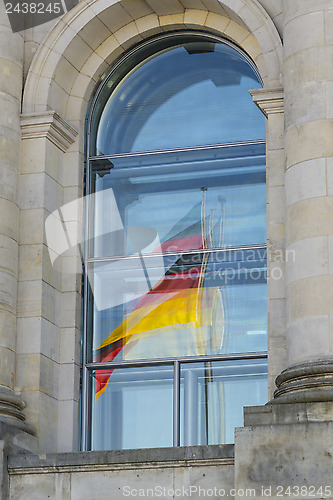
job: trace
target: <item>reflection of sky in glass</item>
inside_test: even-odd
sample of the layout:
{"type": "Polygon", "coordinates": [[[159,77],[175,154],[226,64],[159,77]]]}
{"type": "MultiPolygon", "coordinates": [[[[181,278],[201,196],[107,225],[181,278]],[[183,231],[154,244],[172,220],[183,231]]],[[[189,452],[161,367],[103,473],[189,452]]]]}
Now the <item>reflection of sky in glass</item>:
{"type": "MultiPolygon", "coordinates": [[[[175,157],[173,153],[164,153],[153,158],[146,155],[140,158],[141,165],[137,166],[137,159],[131,159],[123,166],[121,160],[115,159],[111,172],[96,180],[95,233],[105,235],[95,241],[94,255],[100,257],[131,254],[131,248],[120,247],[119,236],[113,235],[115,221],[122,221],[127,236],[134,233],[136,227],[136,240],[140,236],[146,248],[141,248],[144,254],[154,251],[158,243],[149,247],[149,237],[154,235],[160,242],[171,241],[175,235],[196,224],[198,235],[202,232],[201,222],[205,221],[205,230],[209,235],[209,248],[216,248],[254,244],[264,244],[266,240],[266,208],[265,159],[262,149],[264,145],[252,146],[252,154],[244,154],[243,146],[231,147],[234,157],[230,159],[226,158],[229,148],[218,148],[213,152],[202,150],[203,159],[197,158],[198,151],[182,152],[182,159],[175,157]]],[[[191,249],[199,248],[203,241],[199,239],[191,249]]],[[[137,248],[134,239],[131,247],[137,248]]],[[[177,250],[185,249],[178,246],[177,250]]]]}
{"type": "Polygon", "coordinates": [[[132,72],[112,94],[102,114],[97,133],[97,146],[98,154],[112,154],[124,152],[154,150],[261,139],[265,138],[265,119],[253,103],[248,90],[261,86],[257,76],[248,62],[233,48],[223,44],[215,44],[214,52],[190,53],[183,47],[173,48],[152,58],[132,72]]]}

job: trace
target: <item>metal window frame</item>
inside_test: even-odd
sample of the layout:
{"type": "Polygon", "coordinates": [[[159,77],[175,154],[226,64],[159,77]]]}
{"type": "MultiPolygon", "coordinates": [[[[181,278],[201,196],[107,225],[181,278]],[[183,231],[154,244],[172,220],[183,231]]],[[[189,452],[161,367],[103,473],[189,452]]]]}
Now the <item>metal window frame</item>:
{"type": "MultiPolygon", "coordinates": [[[[83,314],[82,337],[82,385],[80,398],[81,404],[81,452],[90,450],[91,434],[91,404],[89,390],[89,378],[93,370],[116,368],[173,365],[173,385],[174,389],[173,404],[173,446],[180,446],[180,382],[181,364],[199,362],[256,359],[268,359],[268,352],[238,353],[219,355],[197,356],[185,356],[181,357],[104,363],[92,363],[87,361],[88,327],[87,323],[88,311],[88,280],[87,265],[96,262],[104,262],[122,259],[126,260],[138,257],[130,256],[95,258],[87,256],[87,248],[83,247],[83,314]]],[[[154,36],[125,53],[104,78],[91,99],[86,120],[85,169],[85,177],[86,195],[90,195],[90,163],[96,160],[105,159],[109,160],[130,157],[136,157],[146,155],[176,153],[190,151],[198,151],[206,149],[234,147],[246,145],[254,145],[265,144],[266,140],[253,140],[249,141],[170,149],[108,155],[90,155],[91,135],[91,127],[94,110],[100,96],[110,77],[127,59],[135,56],[135,52],[147,45],[152,44],[157,40],[173,38],[177,35],[194,35],[228,45],[237,50],[249,63],[262,83],[260,75],[254,63],[245,52],[232,42],[216,35],[198,30],[182,30],[154,36]]],[[[207,253],[230,252],[240,250],[267,249],[267,244],[251,245],[203,250],[207,253]]],[[[89,205],[85,202],[84,209],[84,230],[88,232],[89,224],[89,205]]],[[[197,249],[186,253],[198,253],[197,249]]],[[[154,254],[153,257],[161,256],[163,254],[154,254]]]]}

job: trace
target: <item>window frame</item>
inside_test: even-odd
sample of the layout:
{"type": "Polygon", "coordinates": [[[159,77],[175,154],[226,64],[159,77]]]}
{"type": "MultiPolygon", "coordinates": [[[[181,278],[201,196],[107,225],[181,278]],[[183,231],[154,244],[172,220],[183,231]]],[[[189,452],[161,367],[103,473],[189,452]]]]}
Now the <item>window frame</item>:
{"type": "MultiPolygon", "coordinates": [[[[94,262],[123,258],[127,259],[132,257],[127,256],[117,257],[89,257],[86,245],[83,249],[83,297],[82,320],[81,383],[81,394],[80,398],[81,414],[81,451],[91,450],[91,418],[92,405],[90,404],[89,377],[94,370],[99,369],[172,365],[174,389],[173,396],[173,446],[180,446],[180,380],[181,364],[220,361],[268,359],[268,351],[212,355],[182,356],[175,358],[149,359],[117,362],[91,362],[87,359],[88,345],[88,316],[89,286],[87,269],[88,265],[94,262]]],[[[192,35],[228,45],[237,50],[249,63],[254,70],[262,85],[262,80],[257,68],[249,56],[234,43],[229,40],[207,32],[196,30],[178,30],[151,37],[133,47],[125,52],[102,77],[102,81],[97,87],[89,102],[87,118],[85,123],[86,131],[85,156],[85,198],[90,195],[91,175],[90,162],[98,160],[122,158],[144,155],[176,152],[233,146],[265,144],[267,140],[257,140],[226,144],[214,144],[206,146],[175,148],[168,150],[159,150],[101,155],[91,155],[91,143],[97,139],[92,132],[93,117],[102,94],[114,74],[128,61],[134,60],[135,53],[139,50],[151,47],[153,54],[155,40],[170,42],[174,41],[176,37],[180,37],[192,35]]],[[[240,248],[244,250],[263,249],[267,252],[267,244],[228,247],[224,251],[236,250],[240,248]]],[[[84,231],[88,231],[90,223],[90,213],[88,203],[84,204],[84,231]]],[[[130,70],[126,69],[110,91],[108,95],[118,86],[123,77],[130,70]]],[[[210,253],[224,250],[214,248],[206,251],[210,253]]],[[[101,110],[105,107],[107,100],[104,100],[101,110]]],[[[141,60],[147,59],[147,54],[141,60]]],[[[198,249],[192,252],[198,253],[198,249]]]]}

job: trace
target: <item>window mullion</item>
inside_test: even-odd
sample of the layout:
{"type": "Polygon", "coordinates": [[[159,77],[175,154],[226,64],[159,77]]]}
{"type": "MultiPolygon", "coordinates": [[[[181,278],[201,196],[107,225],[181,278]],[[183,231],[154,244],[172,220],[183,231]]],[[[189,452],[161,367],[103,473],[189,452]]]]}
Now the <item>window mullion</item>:
{"type": "Polygon", "coordinates": [[[180,364],[178,360],[174,360],[174,397],[173,404],[174,402],[173,415],[173,446],[180,446],[180,364]]]}

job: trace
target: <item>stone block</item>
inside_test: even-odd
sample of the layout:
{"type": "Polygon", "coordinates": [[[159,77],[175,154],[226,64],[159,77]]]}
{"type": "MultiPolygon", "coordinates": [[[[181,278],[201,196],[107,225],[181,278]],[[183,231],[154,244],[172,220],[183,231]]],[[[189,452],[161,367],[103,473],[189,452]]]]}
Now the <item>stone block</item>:
{"type": "Polygon", "coordinates": [[[18,284],[18,302],[17,311],[18,317],[25,317],[40,316],[42,312],[42,285],[40,281],[25,281],[18,284]]]}
{"type": "Polygon", "coordinates": [[[268,288],[268,295],[269,299],[285,299],[285,263],[279,259],[278,261],[270,262],[268,264],[267,280],[268,288]]]}
{"type": "Polygon", "coordinates": [[[327,46],[322,47],[314,47],[295,54],[286,59],[284,65],[284,73],[285,91],[288,92],[294,89],[301,88],[305,85],[311,82],[329,81],[332,78],[331,67],[327,62],[328,60],[332,60],[333,54],[333,47],[327,46]]]}
{"type": "Polygon", "coordinates": [[[295,281],[310,277],[324,275],[328,274],[329,270],[328,240],[327,236],[321,236],[314,238],[309,238],[298,241],[292,244],[288,248],[288,254],[291,258],[286,261],[286,277],[287,285],[295,281]]]}
{"type": "MultiPolygon", "coordinates": [[[[67,117],[65,114],[68,97],[68,93],[53,80],[51,80],[50,84],[48,104],[51,109],[55,111],[61,116],[67,117]]],[[[45,100],[45,96],[35,99],[39,101],[37,104],[43,104],[45,100]]],[[[39,111],[39,109],[36,110],[39,111]]]]}
{"type": "Polygon", "coordinates": [[[63,56],[59,61],[55,69],[53,77],[54,81],[68,94],[70,94],[73,82],[76,78],[80,72],[63,56]]]}
{"type": "Polygon", "coordinates": [[[45,242],[44,232],[44,228],[45,220],[48,214],[43,208],[39,208],[35,209],[20,210],[20,233],[19,242],[21,245],[28,244],[36,244],[45,242]]]}
{"type": "Polygon", "coordinates": [[[16,387],[19,392],[32,391],[39,391],[53,398],[57,398],[58,394],[59,372],[59,364],[48,358],[38,353],[36,354],[21,354],[17,355],[16,383],[16,387]]]}
{"type": "Polygon", "coordinates": [[[325,34],[325,44],[328,45],[333,45],[333,35],[332,31],[333,21],[333,10],[331,9],[327,9],[324,13],[325,19],[324,24],[325,22],[325,30],[324,28],[325,34]]]}
{"type": "Polygon", "coordinates": [[[187,9],[185,10],[184,23],[187,27],[194,26],[201,26],[205,25],[206,19],[208,14],[206,10],[200,10],[192,8],[193,9],[187,9]]]}
{"type": "MultiPolygon", "coordinates": [[[[1,101],[0,99],[1,104],[2,112],[0,116],[0,125],[3,126],[8,127],[12,129],[18,133],[20,132],[20,120],[19,116],[20,112],[20,103],[19,99],[8,94],[2,93],[1,96],[1,101]]],[[[1,38],[1,32],[0,34],[0,40],[1,38]]]]}
{"type": "Polygon", "coordinates": [[[61,288],[62,292],[74,292],[81,293],[82,269],[82,263],[81,259],[77,256],[62,256],[62,283],[61,288]]]}
{"type": "Polygon", "coordinates": [[[333,298],[333,275],[324,275],[305,279],[292,283],[289,287],[289,321],[293,322],[299,319],[314,316],[328,316],[332,310],[333,298]]]}
{"type": "MultiPolygon", "coordinates": [[[[92,48],[77,34],[71,41],[66,49],[63,54],[63,56],[77,71],[81,71],[80,70],[89,56],[92,52],[92,48]]],[[[69,80],[73,80],[72,76],[69,80]]]]}
{"type": "Polygon", "coordinates": [[[1,309],[0,326],[0,346],[5,347],[14,352],[15,350],[15,345],[16,341],[15,337],[16,325],[16,315],[12,312],[7,310],[1,309]]]}
{"type": "Polygon", "coordinates": [[[267,153],[267,162],[266,175],[267,177],[266,181],[268,187],[283,186],[284,184],[285,160],[285,154],[284,150],[269,150],[267,153]]]}
{"type": "Polygon", "coordinates": [[[58,400],[73,400],[78,402],[79,398],[80,384],[80,371],[79,366],[72,363],[68,363],[59,365],[59,387],[58,400]]]}
{"type": "Polygon", "coordinates": [[[313,48],[319,46],[323,46],[325,33],[324,28],[324,12],[319,11],[305,14],[291,19],[285,23],[284,30],[285,50],[285,59],[298,52],[301,52],[309,48],[313,48]],[[304,38],[303,34],[307,32],[307,36],[304,38]]]}
{"type": "Polygon", "coordinates": [[[178,26],[182,27],[184,24],[184,12],[180,12],[182,13],[174,14],[160,15],[159,18],[159,23],[162,29],[167,27],[169,29],[173,26],[177,27],[178,26]]]}
{"type": "MultiPolygon", "coordinates": [[[[153,494],[155,487],[167,488],[165,490],[172,490],[173,486],[173,471],[169,468],[155,469],[146,468],[135,471],[134,475],[132,470],[115,470],[96,473],[89,472],[72,474],[71,479],[71,500],[102,500],[112,498],[112,500],[123,500],[127,491],[134,491],[134,495],[138,497],[140,489],[144,489],[151,488],[153,494]]],[[[173,500],[173,495],[168,494],[164,495],[164,500],[173,500]]]]}
{"type": "Polygon", "coordinates": [[[114,32],[115,37],[119,43],[121,45],[125,48],[129,48],[132,44],[137,42],[142,39],[141,35],[139,34],[138,29],[134,21],[114,32]]]}
{"type": "Polygon", "coordinates": [[[147,35],[149,34],[152,35],[160,32],[161,28],[159,24],[159,20],[157,15],[155,14],[151,14],[146,16],[145,16],[135,20],[139,33],[147,35]]]}
{"type": "Polygon", "coordinates": [[[168,2],[165,2],[165,0],[146,0],[146,1],[156,13],[158,16],[171,15],[182,13],[183,13],[184,9],[184,8],[180,1],[178,0],[168,0],[168,2]]]}
{"type": "MultiPolygon", "coordinates": [[[[333,422],[299,422],[291,425],[268,425],[252,426],[236,429],[235,454],[235,487],[238,492],[251,489],[255,491],[255,498],[261,498],[268,497],[273,500],[288,496],[287,490],[289,486],[294,499],[310,498],[309,494],[318,492],[316,498],[320,498],[320,488],[330,484],[329,480],[333,450],[331,440],[333,429],[333,422]]],[[[243,496],[239,494],[234,498],[238,500],[243,496]]],[[[289,414],[292,405],[288,405],[289,414]]]]}
{"type": "Polygon", "coordinates": [[[38,474],[37,476],[33,474],[12,475],[10,479],[10,500],[45,500],[45,498],[52,500],[62,500],[70,495],[70,474],[64,474],[62,473],[58,474],[38,474]]]}
{"type": "Polygon", "coordinates": [[[131,15],[133,19],[137,19],[151,14],[153,13],[153,9],[143,0],[123,0],[122,4],[126,11],[131,15]]]}
{"type": "Polygon", "coordinates": [[[328,251],[329,269],[329,274],[333,274],[333,236],[331,235],[332,236],[328,236],[328,251]]]}
{"type": "Polygon", "coordinates": [[[274,113],[269,115],[267,125],[267,136],[266,138],[269,150],[270,153],[276,150],[283,150],[284,146],[284,118],[283,113],[274,113]]]}
{"type": "Polygon", "coordinates": [[[65,328],[77,327],[80,328],[81,324],[81,299],[80,294],[73,292],[65,292],[61,294],[61,309],[62,313],[60,318],[61,326],[65,328]]]}
{"type": "Polygon", "coordinates": [[[318,11],[329,11],[332,6],[330,0],[322,0],[318,1],[312,0],[295,0],[291,3],[288,3],[284,5],[285,22],[287,22],[291,19],[307,14],[318,11]]]}
{"type": "Polygon", "coordinates": [[[272,225],[272,223],[276,224],[280,224],[285,222],[285,191],[283,186],[275,186],[269,188],[268,195],[268,199],[267,216],[268,220],[272,225]]]}
{"type": "Polygon", "coordinates": [[[26,174],[21,176],[20,183],[20,189],[19,193],[20,205],[23,210],[27,209],[44,208],[50,212],[52,212],[62,205],[62,189],[60,185],[48,175],[44,173],[38,173],[36,174],[26,174]]]}
{"type": "MultiPolygon", "coordinates": [[[[108,65],[100,55],[95,52],[93,52],[88,58],[84,64],[81,70],[80,74],[83,75],[89,76],[89,77],[97,75],[101,75],[108,69],[108,65]]],[[[86,92],[78,96],[82,99],[85,96],[86,92]]],[[[90,96],[87,96],[87,100],[89,100],[90,96]]],[[[72,90],[71,92],[70,91],[72,97],[72,90]]],[[[82,120],[84,121],[85,116],[82,120]]]]}
{"type": "Polygon", "coordinates": [[[7,348],[3,347],[0,350],[0,364],[1,368],[0,381],[1,386],[4,386],[13,389],[14,382],[15,366],[15,353],[11,350],[7,348]]]}
{"type": "Polygon", "coordinates": [[[0,126],[0,142],[1,160],[2,164],[7,164],[11,165],[16,168],[18,167],[19,163],[19,154],[20,136],[19,131],[15,130],[11,127],[5,126],[0,126]]]}
{"type": "MultiPolygon", "coordinates": [[[[174,487],[175,493],[184,493],[183,498],[184,498],[191,493],[191,496],[199,498],[202,496],[208,497],[214,499],[220,499],[224,496],[232,496],[230,493],[234,486],[234,466],[230,464],[226,465],[220,463],[220,464],[210,466],[176,467],[174,469],[174,487]]],[[[181,497],[182,499],[182,495],[177,495],[181,497]]],[[[175,495],[173,498],[177,498],[175,495]]]]}
{"type": "Polygon", "coordinates": [[[322,358],[332,354],[332,350],[330,344],[330,330],[329,315],[321,316],[302,318],[288,325],[287,348],[288,358],[292,364],[307,361],[318,358],[322,358]]]}
{"type": "Polygon", "coordinates": [[[74,363],[78,365],[80,362],[80,356],[81,330],[78,328],[61,328],[60,335],[60,363],[74,363]]]}
{"type": "Polygon", "coordinates": [[[39,353],[57,362],[60,360],[59,345],[59,329],[52,323],[41,317],[30,317],[26,318],[19,318],[17,322],[17,346],[16,350],[17,354],[37,354],[39,353]]]}
{"type": "Polygon", "coordinates": [[[288,222],[287,231],[287,243],[289,245],[296,241],[308,238],[333,234],[333,220],[332,216],[333,204],[333,196],[327,196],[325,197],[318,197],[300,201],[288,207],[287,212],[287,218],[288,222]]]}
{"type": "Polygon", "coordinates": [[[58,289],[61,289],[61,280],[60,267],[56,261],[54,266],[52,265],[47,247],[41,243],[36,245],[25,245],[20,247],[19,264],[19,277],[20,281],[29,281],[42,279],[47,283],[58,289]]]}
{"type": "Polygon", "coordinates": [[[10,274],[8,272],[0,271],[0,299],[1,309],[7,311],[15,313],[16,309],[17,297],[17,277],[10,274]]]}
{"type": "MultiPolygon", "coordinates": [[[[215,12],[208,12],[208,14],[206,18],[205,25],[206,27],[211,28],[218,31],[222,33],[228,34],[231,38],[230,34],[226,32],[226,28],[228,27],[229,29],[230,24],[233,23],[230,19],[222,15],[214,13],[215,12]]],[[[231,26],[230,30],[234,29],[235,33],[236,33],[238,25],[237,26],[234,22],[235,26],[231,26]]]]}
{"type": "Polygon", "coordinates": [[[230,37],[233,40],[238,43],[242,45],[243,41],[249,36],[249,32],[248,29],[232,20],[228,23],[228,24],[224,31],[225,35],[230,37]]]}
{"type": "Polygon", "coordinates": [[[286,185],[286,200],[287,206],[289,206],[300,201],[312,198],[326,196],[326,163],[324,158],[318,158],[318,159],[300,163],[292,166],[286,171],[285,183],[286,185]]]}
{"type": "Polygon", "coordinates": [[[71,122],[75,121],[84,122],[84,117],[86,113],[88,103],[81,97],[69,96],[66,107],[66,111],[65,113],[67,120],[71,122]]]}
{"type": "Polygon", "coordinates": [[[284,109],[286,123],[288,127],[298,126],[306,122],[325,119],[327,117],[326,90],[326,82],[311,82],[302,86],[302,90],[295,88],[289,92],[285,92],[284,109]]]}
{"type": "Polygon", "coordinates": [[[58,420],[59,427],[58,434],[58,444],[57,449],[61,452],[74,452],[78,450],[79,442],[78,444],[79,432],[78,424],[79,420],[79,403],[76,401],[69,400],[67,401],[59,401],[58,406],[59,410],[58,415],[59,415],[58,420]]]}
{"type": "Polygon", "coordinates": [[[0,266],[0,271],[12,275],[13,277],[17,277],[18,271],[18,246],[16,241],[9,237],[2,234],[0,234],[0,249],[1,253],[0,266]]]}
{"type": "Polygon", "coordinates": [[[105,2],[108,8],[104,9],[102,4],[92,4],[91,7],[93,11],[97,14],[99,18],[107,27],[112,34],[127,24],[128,24],[134,20],[130,15],[124,8],[121,4],[115,3],[110,6],[110,2],[105,2]]]}
{"type": "MultiPolygon", "coordinates": [[[[238,14],[252,33],[254,32],[262,26],[262,21],[257,14],[257,12],[253,8],[251,4],[245,4],[238,12],[238,14]]],[[[269,47],[269,43],[266,47],[267,48],[269,47]]]]}
{"type": "Polygon", "coordinates": [[[88,21],[81,30],[78,30],[80,36],[87,44],[90,47],[94,50],[105,40],[111,35],[111,33],[107,26],[96,16],[88,21]]]}
{"type": "Polygon", "coordinates": [[[35,428],[38,436],[38,453],[48,453],[57,449],[58,421],[58,402],[52,397],[37,390],[35,391],[24,391],[22,397],[26,404],[24,412],[26,417],[26,421],[35,428]]]}
{"type": "MultiPolygon", "coordinates": [[[[0,85],[1,91],[14,97],[17,99],[21,99],[22,85],[22,78],[23,74],[22,65],[14,62],[4,57],[0,57],[0,85]]],[[[23,45],[22,50],[23,52],[23,45]]]]}
{"type": "Polygon", "coordinates": [[[81,97],[79,98],[85,97],[89,95],[90,96],[96,84],[96,81],[92,75],[89,76],[85,74],[79,73],[79,74],[73,84],[71,91],[71,96],[76,97],[81,97]]]}
{"type": "Polygon", "coordinates": [[[122,54],[123,50],[123,49],[119,43],[114,36],[113,34],[111,37],[104,42],[96,49],[96,53],[98,54],[109,64],[113,63],[117,57],[118,57],[122,54]]]}
{"type": "Polygon", "coordinates": [[[204,10],[208,11],[202,0],[181,0],[181,2],[185,9],[204,10]]]}

